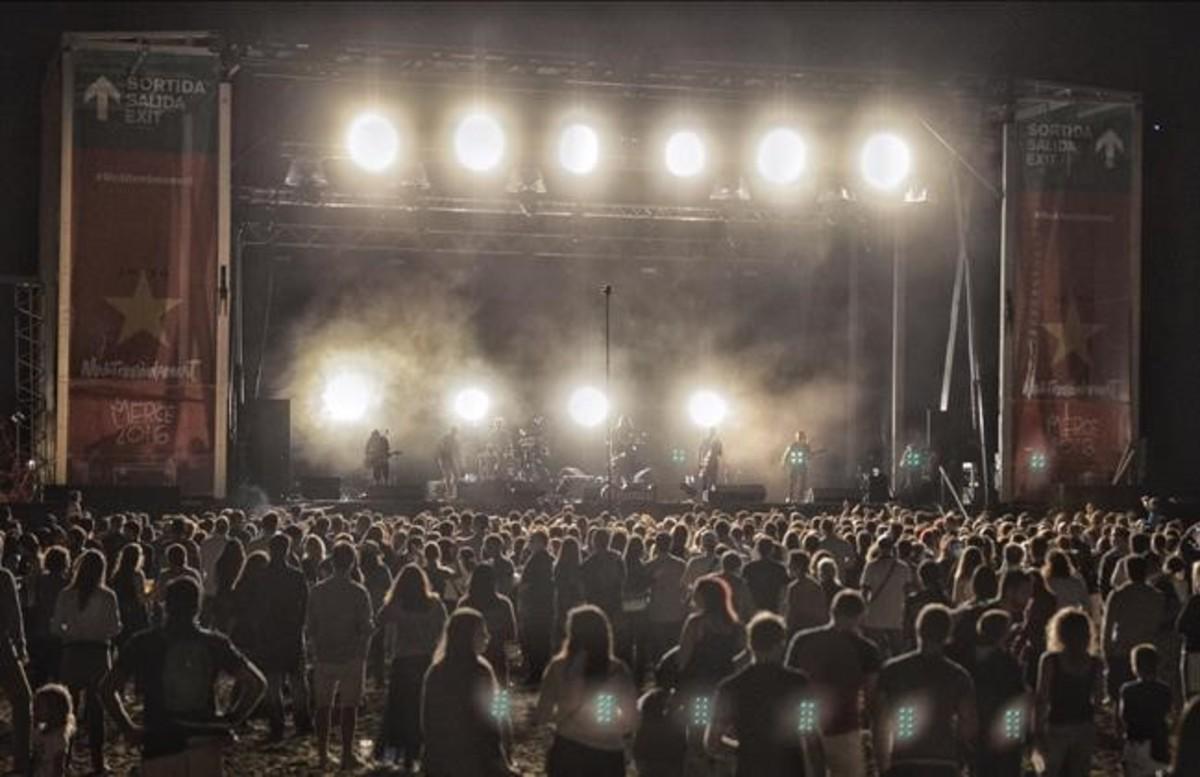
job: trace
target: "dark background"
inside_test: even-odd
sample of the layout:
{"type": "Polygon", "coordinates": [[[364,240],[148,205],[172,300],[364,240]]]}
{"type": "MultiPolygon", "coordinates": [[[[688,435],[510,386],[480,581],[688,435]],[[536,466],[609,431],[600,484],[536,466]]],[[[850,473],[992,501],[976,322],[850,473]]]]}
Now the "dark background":
{"type": "MultiPolygon", "coordinates": [[[[686,59],[830,68],[898,68],[931,80],[955,73],[1038,78],[1142,92],[1146,119],[1143,255],[1142,430],[1149,442],[1149,475],[1158,488],[1193,489],[1200,421],[1194,398],[1200,390],[1200,364],[1194,344],[1200,316],[1195,303],[1200,259],[1195,203],[1200,202],[1200,111],[1192,78],[1200,63],[1194,32],[1200,13],[1188,4],[853,3],[849,4],[513,4],[374,4],[48,3],[0,7],[0,60],[6,91],[0,134],[0,169],[4,170],[5,207],[0,209],[0,274],[32,274],[36,268],[40,85],[61,34],[66,31],[216,30],[236,38],[321,41],[357,39],[507,49],[529,49],[626,60],[635,65],[686,59]]],[[[985,364],[985,389],[994,402],[995,366],[985,364]]],[[[11,337],[0,338],[0,363],[11,364],[11,337]]],[[[0,320],[11,320],[8,295],[0,295],[0,320]]],[[[0,404],[11,404],[11,380],[0,385],[0,404]]],[[[944,333],[944,313],[934,315],[944,333]]]]}

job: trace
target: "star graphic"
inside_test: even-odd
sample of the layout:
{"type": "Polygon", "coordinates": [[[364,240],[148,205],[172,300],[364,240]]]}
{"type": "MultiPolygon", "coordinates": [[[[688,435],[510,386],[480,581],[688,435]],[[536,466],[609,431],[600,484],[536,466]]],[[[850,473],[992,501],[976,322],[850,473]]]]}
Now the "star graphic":
{"type": "Polygon", "coordinates": [[[1055,367],[1074,354],[1086,364],[1091,365],[1091,356],[1087,343],[1104,327],[1097,324],[1086,324],[1081,321],[1076,301],[1072,299],[1068,302],[1066,320],[1042,325],[1056,340],[1055,350],[1052,363],[1055,367]]]}
{"type": "Polygon", "coordinates": [[[122,344],[139,333],[146,333],[161,343],[165,342],[162,320],[167,313],[182,303],[180,298],[155,297],[151,290],[146,272],[139,274],[138,284],[130,297],[106,297],[106,302],[119,311],[124,318],[117,344],[122,344]]]}

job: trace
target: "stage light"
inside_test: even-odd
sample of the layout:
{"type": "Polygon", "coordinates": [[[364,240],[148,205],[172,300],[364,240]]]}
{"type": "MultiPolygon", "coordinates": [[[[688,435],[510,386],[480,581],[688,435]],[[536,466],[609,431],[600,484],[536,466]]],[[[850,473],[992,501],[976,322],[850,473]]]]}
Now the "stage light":
{"type": "Polygon", "coordinates": [[[346,148],[351,158],[360,168],[373,173],[381,172],[391,166],[397,158],[399,149],[399,136],[393,124],[383,116],[375,113],[367,113],[359,116],[352,122],[346,136],[346,148]]]}
{"type": "Polygon", "coordinates": [[[568,411],[573,420],[584,427],[594,427],[601,423],[608,415],[608,400],[604,393],[592,387],[582,387],[573,392],[568,403],[568,411]]]}
{"type": "Polygon", "coordinates": [[[361,374],[350,372],[341,372],[329,379],[324,388],[321,398],[325,413],[332,419],[339,422],[351,422],[363,419],[370,404],[372,391],[369,381],[361,374]]]}
{"type": "Polygon", "coordinates": [[[682,178],[689,178],[694,177],[703,171],[706,163],[706,150],[703,142],[697,132],[686,130],[673,133],[667,141],[665,147],[665,164],[667,169],[672,175],[682,178]]]}
{"type": "Polygon", "coordinates": [[[906,142],[893,133],[878,133],[869,137],[863,146],[860,158],[860,171],[865,181],[873,188],[884,191],[890,191],[895,189],[906,180],[911,172],[912,164],[911,150],[906,142]]]}
{"type": "Polygon", "coordinates": [[[559,162],[566,171],[577,176],[587,175],[595,170],[599,156],[599,140],[596,131],[589,126],[582,124],[572,124],[564,129],[560,136],[558,151],[559,162]]]}
{"type": "Polygon", "coordinates": [[[489,114],[481,113],[472,113],[461,120],[454,134],[454,148],[458,161],[469,170],[482,173],[494,169],[503,159],[506,149],[506,140],[504,131],[499,122],[489,114]]]}
{"type": "Polygon", "coordinates": [[[708,428],[718,426],[724,419],[728,410],[727,402],[716,393],[708,390],[701,390],[692,395],[688,405],[689,414],[694,423],[699,426],[708,428]]]}
{"type": "Polygon", "coordinates": [[[768,131],[759,143],[756,160],[759,174],[768,182],[778,185],[788,185],[796,182],[805,170],[807,159],[807,147],[801,136],[792,129],[780,127],[768,131]]]}
{"type": "Polygon", "coordinates": [[[604,692],[597,694],[593,702],[593,708],[595,723],[602,725],[610,725],[615,723],[617,715],[617,707],[615,694],[604,692]]]}
{"type": "Polygon", "coordinates": [[[917,712],[914,706],[904,706],[897,711],[896,720],[896,738],[901,741],[910,740],[916,736],[917,730],[917,712]]]}
{"type": "Polygon", "coordinates": [[[478,388],[470,388],[459,392],[456,396],[454,402],[455,413],[463,420],[470,423],[477,423],[485,417],[490,407],[490,399],[486,393],[478,388]]]}
{"type": "Polygon", "coordinates": [[[1041,451],[1033,451],[1029,457],[1029,465],[1032,470],[1040,472],[1046,470],[1048,463],[1048,458],[1045,452],[1041,451]]]}

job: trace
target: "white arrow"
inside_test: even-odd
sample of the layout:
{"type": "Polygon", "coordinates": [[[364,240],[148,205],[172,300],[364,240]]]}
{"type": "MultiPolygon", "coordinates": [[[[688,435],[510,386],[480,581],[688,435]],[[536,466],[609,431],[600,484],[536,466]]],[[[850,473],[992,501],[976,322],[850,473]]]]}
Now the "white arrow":
{"type": "Polygon", "coordinates": [[[120,93],[116,88],[103,74],[90,84],[84,92],[84,103],[95,101],[96,105],[97,117],[99,121],[106,121],[108,117],[109,100],[120,102],[120,93]]]}
{"type": "Polygon", "coordinates": [[[1124,145],[1121,139],[1113,130],[1109,129],[1101,135],[1095,144],[1094,150],[1098,153],[1103,153],[1105,158],[1105,167],[1111,169],[1115,166],[1115,154],[1124,152],[1124,145]]]}

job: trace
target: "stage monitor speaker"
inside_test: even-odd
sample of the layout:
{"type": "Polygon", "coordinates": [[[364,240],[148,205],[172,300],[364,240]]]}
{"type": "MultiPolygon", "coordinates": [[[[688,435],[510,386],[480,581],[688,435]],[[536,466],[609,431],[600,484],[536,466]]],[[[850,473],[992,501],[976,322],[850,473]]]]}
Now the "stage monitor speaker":
{"type": "Polygon", "coordinates": [[[539,484],[522,481],[513,481],[508,484],[508,491],[511,498],[518,501],[531,500],[535,500],[546,493],[546,489],[539,484]]]}
{"type": "Polygon", "coordinates": [[[766,501],[766,487],[762,484],[727,484],[714,487],[709,496],[709,503],[714,506],[722,508],[737,507],[760,504],[766,501]]]}
{"type": "Polygon", "coordinates": [[[341,478],[326,476],[302,476],[300,480],[300,492],[305,498],[317,500],[337,500],[341,498],[341,478]]]}
{"type": "Polygon", "coordinates": [[[286,399],[254,400],[247,404],[245,415],[247,439],[247,468],[246,477],[249,483],[262,489],[272,499],[280,499],[290,492],[292,485],[290,450],[291,446],[290,421],[290,401],[286,399]]]}

